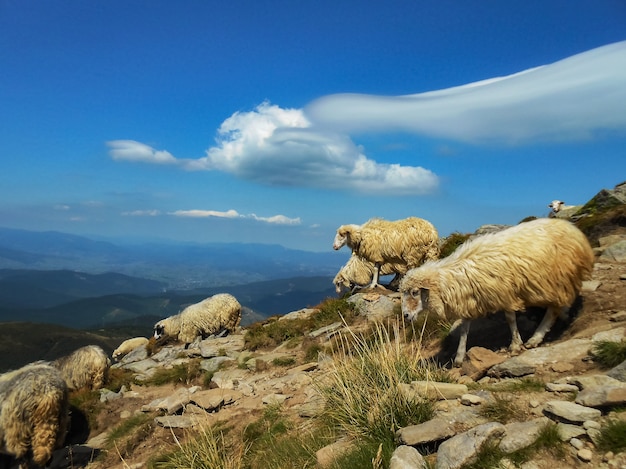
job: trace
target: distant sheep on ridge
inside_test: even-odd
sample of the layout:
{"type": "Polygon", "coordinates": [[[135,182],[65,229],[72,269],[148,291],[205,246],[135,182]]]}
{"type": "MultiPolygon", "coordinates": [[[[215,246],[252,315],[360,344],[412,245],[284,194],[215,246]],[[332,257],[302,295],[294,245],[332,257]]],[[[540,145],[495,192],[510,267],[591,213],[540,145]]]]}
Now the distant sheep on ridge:
{"type": "Polygon", "coordinates": [[[124,341],[113,351],[112,357],[116,360],[118,360],[132,351],[138,348],[138,347],[145,346],[149,343],[149,339],[144,337],[134,337],[136,338],[131,338],[124,341]]]}
{"type": "Polygon", "coordinates": [[[235,331],[241,320],[241,306],[234,296],[221,292],[198,303],[188,306],[181,312],[157,322],[154,327],[154,335],[156,339],[166,336],[172,337],[188,345],[200,337],[204,338],[222,332],[230,333],[235,331]]]}
{"type": "Polygon", "coordinates": [[[351,249],[353,253],[371,262],[376,266],[370,286],[374,287],[378,286],[381,266],[386,263],[390,264],[396,273],[401,275],[409,269],[419,266],[425,261],[437,259],[439,252],[439,239],[437,231],[431,223],[426,220],[415,217],[411,217],[395,221],[389,221],[377,218],[370,219],[362,225],[343,225],[338,228],[334,239],[333,248],[337,250],[346,245],[351,249]]]}
{"type": "Polygon", "coordinates": [[[583,280],[590,278],[594,262],[594,253],[585,235],[569,221],[551,218],[542,218],[520,224],[502,231],[481,236],[465,243],[448,257],[437,261],[432,261],[408,272],[401,281],[402,307],[405,318],[411,319],[426,310],[451,321],[462,319],[461,337],[454,362],[458,367],[464,359],[470,320],[499,312],[504,311],[511,331],[512,339],[510,346],[511,351],[519,351],[522,341],[517,328],[516,313],[534,306],[547,308],[545,315],[534,334],[525,344],[528,348],[539,345],[556,320],[562,309],[570,307],[580,292],[583,280]]]}

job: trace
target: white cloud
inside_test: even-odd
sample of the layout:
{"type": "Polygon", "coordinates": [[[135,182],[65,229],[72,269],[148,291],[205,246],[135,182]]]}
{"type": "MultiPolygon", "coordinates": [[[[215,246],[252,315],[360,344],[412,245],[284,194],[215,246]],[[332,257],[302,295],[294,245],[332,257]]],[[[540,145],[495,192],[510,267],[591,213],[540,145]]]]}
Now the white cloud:
{"type": "Polygon", "coordinates": [[[244,215],[239,213],[235,210],[232,209],[225,212],[221,211],[207,210],[181,210],[170,212],[170,215],[180,217],[203,218],[213,217],[222,218],[235,218],[250,219],[271,224],[284,225],[297,225],[301,224],[301,218],[290,218],[283,215],[276,215],[268,217],[261,217],[254,214],[244,215]]]}
{"type": "Polygon", "coordinates": [[[240,178],[268,185],[311,187],[385,195],[420,194],[433,192],[438,186],[438,177],[429,170],[419,167],[384,164],[368,159],[347,135],[313,129],[301,109],[284,109],[266,102],[260,105],[253,111],[236,113],[224,121],[219,130],[216,145],[207,150],[205,157],[197,159],[176,159],[168,152],[158,152],[145,144],[129,141],[114,141],[107,143],[115,149],[110,152],[113,158],[149,162],[158,162],[155,154],[168,154],[167,163],[175,163],[187,170],[217,170],[232,174],[240,178]]]}
{"type": "Polygon", "coordinates": [[[161,164],[174,164],[178,162],[173,155],[166,151],[158,151],[147,145],[133,140],[113,140],[106,143],[112,149],[108,152],[114,160],[121,160],[139,162],[161,164]]]}
{"type": "Polygon", "coordinates": [[[229,210],[225,212],[216,211],[210,210],[180,210],[169,213],[172,215],[181,217],[204,218],[208,217],[229,218],[240,218],[241,216],[237,211],[233,210],[229,210]]]}
{"type": "Polygon", "coordinates": [[[283,215],[277,215],[269,217],[260,217],[255,214],[250,214],[249,217],[255,220],[264,222],[272,224],[287,225],[301,225],[301,218],[289,218],[283,215]]]}
{"type": "Polygon", "coordinates": [[[130,211],[122,212],[123,217],[124,216],[138,216],[140,217],[145,216],[149,216],[151,217],[160,215],[160,211],[158,210],[136,210],[134,211],[130,211]]]}
{"type": "Polygon", "coordinates": [[[477,143],[493,142],[514,144],[540,140],[577,140],[591,137],[597,132],[614,131],[625,132],[626,125],[626,40],[588,51],[548,65],[531,69],[505,77],[499,77],[448,89],[417,94],[393,97],[353,94],[330,95],[312,102],[305,110],[312,123],[346,133],[404,131],[434,137],[477,143]]]}

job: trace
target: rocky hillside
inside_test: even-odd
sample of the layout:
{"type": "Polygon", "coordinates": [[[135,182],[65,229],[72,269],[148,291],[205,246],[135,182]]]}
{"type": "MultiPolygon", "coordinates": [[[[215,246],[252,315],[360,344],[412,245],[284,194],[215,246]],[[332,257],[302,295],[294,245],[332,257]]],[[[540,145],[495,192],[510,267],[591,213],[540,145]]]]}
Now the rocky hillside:
{"type": "MultiPolygon", "coordinates": [[[[522,467],[526,469],[586,468],[626,468],[626,455],[601,449],[599,434],[612,422],[626,419],[626,362],[614,368],[605,368],[593,357],[598,343],[620,343],[626,332],[626,215],[624,202],[607,207],[591,204],[593,211],[577,219],[596,247],[597,256],[592,281],[586,282],[580,303],[575,305],[568,321],[559,322],[540,347],[512,356],[507,349],[510,338],[504,318],[499,315],[473,322],[468,341],[468,357],[461,368],[449,369],[449,362],[459,338],[453,330],[444,339],[436,333],[421,336],[401,321],[398,293],[387,290],[363,291],[348,298],[356,317],[320,326],[314,322],[325,306],[296,311],[223,338],[209,338],[187,349],[177,344],[155,344],[135,350],[112,367],[112,380],[122,375],[133,378],[122,387],[101,390],[100,404],[79,404],[75,412],[68,446],[56,453],[52,468],[242,467],[274,467],[262,456],[280,451],[270,436],[280,431],[268,422],[269,411],[275,421],[285,419],[289,434],[309,434],[326,406],[320,390],[346,362],[329,352],[357,337],[371,337],[371,331],[397,330],[387,345],[443,367],[445,379],[411,380],[397,384],[400,394],[417,408],[427,399],[433,403],[433,414],[423,421],[398,426],[389,456],[380,445],[363,465],[338,465],[334,462],[359,445],[347,435],[335,435],[330,442],[308,441],[309,458],[306,464],[294,454],[290,467],[457,468],[484,467],[522,467]],[[225,428],[228,435],[248,434],[257,428],[256,440],[263,442],[256,461],[227,465],[163,465],[165,455],[206,434],[207,428],[225,428]],[[561,452],[537,449],[536,441],[548,425],[558,430],[561,452]],[[500,456],[496,461],[479,466],[470,465],[488,449],[500,456]],[[279,331],[274,346],[254,341],[258,334],[279,331]],[[163,370],[186,370],[176,379],[156,384],[163,370]],[[297,336],[289,333],[291,324],[311,325],[297,336]],[[507,403],[505,420],[489,412],[507,403]],[[513,458],[528,447],[522,463],[513,458]]],[[[520,314],[518,321],[523,339],[529,338],[541,317],[520,314]]],[[[246,449],[229,445],[231,463],[246,449]]],[[[383,396],[374,395],[372,405],[383,396]]]]}

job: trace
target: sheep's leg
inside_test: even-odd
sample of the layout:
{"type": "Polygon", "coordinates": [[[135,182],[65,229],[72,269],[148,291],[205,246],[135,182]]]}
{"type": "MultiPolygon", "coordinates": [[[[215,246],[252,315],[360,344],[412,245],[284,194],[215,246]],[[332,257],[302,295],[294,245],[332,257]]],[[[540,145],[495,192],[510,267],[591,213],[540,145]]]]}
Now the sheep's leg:
{"type": "Polygon", "coordinates": [[[518,329],[515,312],[506,312],[505,316],[510,329],[512,338],[511,343],[509,349],[512,352],[518,352],[521,350],[522,340],[518,329]]]}
{"type": "Polygon", "coordinates": [[[466,352],[467,339],[469,331],[470,325],[470,321],[464,318],[459,326],[460,332],[460,337],[458,346],[454,362],[454,367],[460,367],[464,359],[466,352]]]}
{"type": "Polygon", "coordinates": [[[560,308],[556,307],[548,307],[544,316],[541,322],[533,335],[524,345],[528,348],[532,348],[537,346],[544,340],[545,334],[549,331],[556,321],[557,317],[561,315],[560,308]]]}
{"type": "Polygon", "coordinates": [[[380,265],[379,263],[375,263],[375,267],[373,273],[373,277],[372,281],[370,285],[370,288],[375,288],[379,286],[378,280],[379,282],[380,265]]]}

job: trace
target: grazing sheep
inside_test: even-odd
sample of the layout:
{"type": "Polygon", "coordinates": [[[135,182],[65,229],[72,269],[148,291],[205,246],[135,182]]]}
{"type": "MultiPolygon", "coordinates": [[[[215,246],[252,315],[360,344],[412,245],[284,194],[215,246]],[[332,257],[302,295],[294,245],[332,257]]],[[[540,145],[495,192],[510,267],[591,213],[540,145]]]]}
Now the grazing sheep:
{"type": "Polygon", "coordinates": [[[65,382],[58,369],[44,363],[34,363],[4,374],[0,376],[0,451],[16,458],[22,468],[30,467],[30,462],[42,467],[49,462],[54,451],[62,446],[67,433],[69,422],[69,413],[68,390],[65,382]]]}
{"type": "Polygon", "coordinates": [[[381,266],[386,263],[391,265],[395,273],[401,275],[409,269],[419,266],[425,261],[437,259],[439,252],[439,240],[437,231],[429,221],[415,217],[411,217],[395,221],[388,221],[376,218],[371,219],[362,225],[343,225],[338,228],[334,239],[333,248],[337,250],[346,245],[351,249],[353,253],[375,264],[372,281],[370,287],[378,286],[381,266]]]}
{"type": "MultiPolygon", "coordinates": [[[[343,267],[337,273],[333,281],[338,295],[345,290],[350,290],[354,291],[357,287],[362,287],[371,283],[376,266],[371,262],[355,254],[354,253],[343,267]]],[[[396,274],[390,283],[388,288],[396,288],[400,277],[399,270],[404,274],[407,270],[406,265],[391,266],[393,265],[386,263],[381,265],[380,272],[381,276],[396,274]]]]}
{"type": "Polygon", "coordinates": [[[149,339],[144,337],[135,337],[124,341],[113,351],[112,357],[116,360],[118,360],[132,351],[141,346],[145,346],[149,343],[149,339]]]}
{"type": "Polygon", "coordinates": [[[229,333],[235,331],[241,320],[241,306],[234,296],[221,292],[198,303],[188,306],[181,312],[157,322],[154,327],[154,336],[157,340],[163,336],[170,336],[182,342],[187,346],[198,337],[206,338],[207,336],[224,332],[229,333]]]}
{"type": "Polygon", "coordinates": [[[76,350],[70,354],[52,361],[50,364],[59,369],[70,390],[78,390],[84,388],[95,390],[102,388],[107,378],[109,368],[111,363],[110,360],[102,348],[96,345],[87,345],[76,350]]]}
{"type": "Polygon", "coordinates": [[[544,218],[522,223],[499,232],[483,235],[465,243],[447,258],[430,262],[408,272],[401,281],[402,307],[405,317],[410,320],[425,309],[451,321],[462,318],[461,336],[454,363],[458,367],[464,359],[470,320],[504,310],[512,335],[510,350],[518,352],[522,343],[517,327],[515,313],[534,306],[547,308],[545,315],[534,334],[526,343],[526,348],[539,345],[556,320],[562,308],[570,307],[580,292],[582,282],[590,277],[593,268],[594,254],[586,236],[569,221],[550,218],[544,218]]]}

